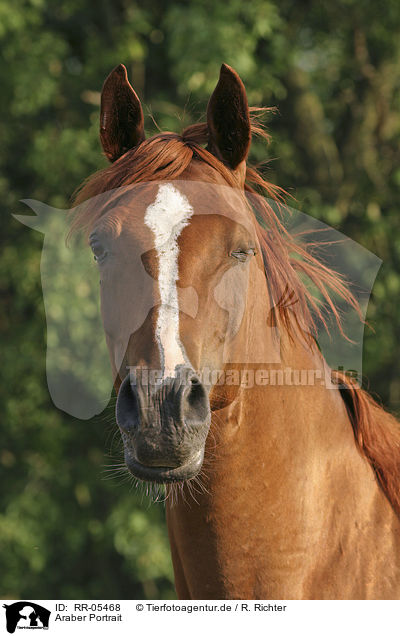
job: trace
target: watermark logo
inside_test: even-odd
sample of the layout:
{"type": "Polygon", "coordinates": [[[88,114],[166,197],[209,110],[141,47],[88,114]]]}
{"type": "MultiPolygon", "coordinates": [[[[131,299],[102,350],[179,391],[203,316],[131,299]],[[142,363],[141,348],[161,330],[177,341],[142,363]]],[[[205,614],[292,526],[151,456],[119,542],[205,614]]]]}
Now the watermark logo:
{"type": "MultiPolygon", "coordinates": [[[[208,183],[174,181],[174,187],[189,200],[194,212],[187,224],[199,229],[189,247],[175,235],[173,206],[164,213],[173,215],[168,224],[160,224],[156,238],[144,221],[157,191],[157,184],[138,184],[99,195],[72,211],[56,209],[34,200],[24,201],[36,215],[14,215],[20,222],[44,234],[44,244],[41,261],[41,277],[47,327],[46,369],[49,392],[55,405],[72,416],[86,420],[102,412],[108,404],[117,373],[138,361],[142,365],[155,357],[148,351],[156,340],[160,355],[160,365],[169,368],[169,363],[190,365],[182,351],[196,350],[196,342],[206,334],[214,339],[212,343],[204,342],[209,358],[199,361],[211,369],[211,385],[221,374],[223,383],[244,386],[301,386],[321,384],[330,389],[330,372],[298,368],[283,349],[284,334],[279,315],[284,313],[293,324],[297,324],[304,340],[309,336],[308,326],[301,317],[302,297],[285,279],[287,268],[292,267],[310,291],[315,307],[322,307],[313,337],[324,361],[333,371],[350,370],[352,378],[361,381],[364,323],[369,298],[381,260],[369,251],[336,230],[297,210],[283,206],[274,212],[288,235],[320,258],[321,265],[337,275],[337,280],[346,280],[359,307],[359,313],[334,288],[332,298],[342,329],[337,324],[322,290],[289,261],[279,265],[282,281],[276,289],[269,286],[270,272],[260,266],[250,268],[254,229],[252,211],[244,214],[239,205],[223,205],[232,195],[232,188],[208,183]],[[84,239],[66,244],[72,213],[85,213],[85,206],[100,211],[89,241],[92,251],[84,239]],[[215,228],[222,236],[243,236],[225,265],[219,269],[219,241],[210,242],[200,229],[213,223],[206,215],[218,218],[215,228]],[[243,368],[244,372],[225,375],[221,372],[232,366],[243,368]],[[198,272],[196,276],[182,275],[182,263],[187,259],[186,270],[198,272]],[[129,347],[139,355],[127,355],[129,347]],[[185,342],[180,337],[183,324],[185,342]],[[255,365],[259,373],[251,371],[255,365]]],[[[158,378],[149,377],[148,383],[157,384],[158,378]]],[[[278,204],[268,201],[272,209],[278,204]]],[[[270,229],[262,226],[267,235],[270,229]]]]}
{"type": "MultiPolygon", "coordinates": [[[[212,369],[205,366],[196,376],[198,382],[207,387],[215,386],[240,387],[244,389],[267,386],[300,386],[304,387],[311,386],[322,386],[326,388],[346,388],[345,380],[354,388],[358,388],[362,385],[357,370],[340,368],[332,370],[325,364],[318,369],[306,368],[294,368],[287,366],[279,368],[246,368],[212,369]]],[[[152,391],[175,383],[178,377],[182,385],[187,386],[193,374],[192,370],[183,365],[176,368],[175,376],[165,377],[162,369],[128,366],[131,386],[147,387],[152,391]]]]}
{"type": "Polygon", "coordinates": [[[5,608],[6,618],[6,627],[8,633],[13,634],[18,629],[43,629],[47,630],[49,626],[49,620],[51,612],[47,609],[31,601],[20,601],[9,605],[5,604],[2,606],[5,608]]]}

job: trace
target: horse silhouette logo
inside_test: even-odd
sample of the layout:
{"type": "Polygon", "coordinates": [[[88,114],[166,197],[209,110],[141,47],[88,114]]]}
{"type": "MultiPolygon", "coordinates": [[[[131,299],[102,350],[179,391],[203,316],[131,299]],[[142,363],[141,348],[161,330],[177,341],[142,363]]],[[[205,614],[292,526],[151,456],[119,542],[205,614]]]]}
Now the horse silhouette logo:
{"type": "Polygon", "coordinates": [[[49,621],[51,612],[47,609],[35,603],[31,602],[19,601],[10,605],[4,604],[3,606],[6,611],[6,625],[8,633],[13,634],[17,628],[22,629],[48,629],[49,621]]]}
{"type": "MultiPolygon", "coordinates": [[[[148,263],[154,244],[154,237],[150,229],[141,236],[140,246],[131,245],[127,254],[121,249],[117,258],[127,286],[113,286],[113,301],[106,305],[100,300],[98,267],[84,237],[67,243],[66,238],[70,230],[72,218],[79,208],[68,210],[57,209],[35,200],[27,199],[23,201],[35,215],[14,215],[15,219],[44,235],[41,263],[41,277],[47,328],[46,372],[49,391],[54,404],[60,409],[79,419],[88,419],[102,412],[109,402],[113,384],[120,368],[124,371],[125,354],[131,335],[140,332],[152,310],[160,301],[154,289],[154,273],[148,263]],[[117,316],[124,316],[123,327],[119,326],[118,341],[114,345],[111,368],[101,316],[103,310],[112,327],[117,316]]],[[[263,345],[251,346],[252,339],[248,338],[247,349],[235,346],[244,313],[247,286],[256,284],[254,279],[248,280],[248,268],[231,267],[216,281],[211,300],[218,311],[222,310],[225,323],[223,335],[223,364],[272,364],[281,362],[280,332],[276,316],[284,312],[298,321],[299,300],[289,285],[271,294],[271,309],[265,327],[268,336],[263,345]]],[[[276,212],[287,232],[300,242],[304,241],[323,254],[324,264],[348,281],[359,304],[361,315],[365,318],[369,297],[382,260],[336,230],[297,210],[280,205],[276,212]]],[[[316,325],[318,346],[331,368],[355,370],[356,377],[362,378],[362,348],[364,324],[356,310],[337,295],[335,304],[343,326],[342,330],[322,312],[322,321],[316,325]]],[[[106,210],[118,208],[120,223],[117,235],[136,209],[153,209],[145,184],[137,184],[100,194],[77,207],[106,210]]],[[[175,294],[168,295],[165,319],[173,324],[177,310],[188,320],[196,320],[199,304],[198,290],[192,285],[186,286],[177,279],[175,294]]],[[[187,200],[208,200],[212,195],[216,201],[230,188],[207,183],[174,181],[175,186],[187,200]]],[[[232,222],[232,227],[244,221],[236,216],[236,209],[217,212],[232,222]]],[[[217,214],[214,206],[196,209],[193,214],[217,214]]],[[[325,299],[316,289],[315,307],[324,306],[325,299]]],[[[264,280],[266,271],[259,269],[255,274],[264,280]]],[[[251,201],[256,209],[258,195],[252,195],[251,201]]],[[[277,204],[269,201],[272,210],[277,204]]]]}

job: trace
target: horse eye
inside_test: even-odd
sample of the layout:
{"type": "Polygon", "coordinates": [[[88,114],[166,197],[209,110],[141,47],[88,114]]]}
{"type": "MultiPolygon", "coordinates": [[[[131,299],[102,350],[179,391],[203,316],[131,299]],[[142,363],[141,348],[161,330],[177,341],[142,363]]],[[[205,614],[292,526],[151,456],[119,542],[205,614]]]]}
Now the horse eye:
{"type": "Polygon", "coordinates": [[[231,256],[235,258],[241,262],[245,262],[249,257],[255,255],[256,251],[255,248],[251,248],[247,250],[236,250],[232,252],[231,251],[231,256]]]}
{"type": "Polygon", "coordinates": [[[107,252],[104,247],[98,240],[94,240],[90,242],[90,246],[94,256],[94,260],[99,263],[103,261],[106,257],[107,256],[107,252]]]}

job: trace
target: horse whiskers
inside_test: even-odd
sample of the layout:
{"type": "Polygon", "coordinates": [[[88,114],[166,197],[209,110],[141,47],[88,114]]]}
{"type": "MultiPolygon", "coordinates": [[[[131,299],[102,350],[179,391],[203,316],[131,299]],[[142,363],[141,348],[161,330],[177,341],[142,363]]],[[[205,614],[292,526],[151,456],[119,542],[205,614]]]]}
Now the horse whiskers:
{"type": "Polygon", "coordinates": [[[178,503],[179,499],[183,501],[185,505],[190,506],[190,501],[193,500],[198,506],[200,503],[196,497],[195,494],[202,496],[209,493],[205,485],[202,480],[202,477],[206,477],[203,469],[199,474],[188,480],[179,482],[165,484],[165,497],[163,501],[165,503],[168,499],[172,508],[178,503]]]}
{"type": "MultiPolygon", "coordinates": [[[[186,483],[186,488],[187,486],[188,493],[193,501],[198,505],[199,505],[199,503],[195,496],[195,493],[200,494],[200,492],[196,490],[196,489],[189,479],[186,483]]],[[[184,491],[184,490],[183,486],[182,489],[182,495],[184,491]]],[[[184,498],[185,503],[188,503],[186,499],[184,498]]]]}
{"type": "MultiPolygon", "coordinates": [[[[205,477],[205,473],[202,469],[198,475],[193,478],[188,483],[188,487],[198,494],[201,495],[210,495],[210,493],[206,487],[203,480],[206,476],[205,477]]],[[[198,503],[197,500],[196,503],[198,503]]]]}
{"type": "Polygon", "coordinates": [[[115,444],[118,451],[122,451],[123,449],[123,442],[119,433],[119,429],[116,429],[113,434],[112,437],[110,444],[110,452],[115,444]]]}
{"type": "Polygon", "coordinates": [[[119,484],[122,484],[130,481],[131,476],[129,472],[127,471],[122,471],[124,472],[112,474],[104,476],[101,479],[104,481],[115,481],[119,484]]]}
{"type": "Polygon", "coordinates": [[[109,472],[124,469],[126,469],[126,464],[122,462],[118,464],[108,464],[103,466],[103,472],[109,472]]]}
{"type": "Polygon", "coordinates": [[[150,482],[145,482],[137,478],[129,472],[125,466],[125,472],[127,476],[127,479],[130,483],[130,491],[135,488],[141,497],[141,504],[142,506],[145,497],[149,500],[148,503],[149,507],[153,503],[163,503],[166,499],[165,492],[165,488],[163,484],[159,484],[150,482]]]}

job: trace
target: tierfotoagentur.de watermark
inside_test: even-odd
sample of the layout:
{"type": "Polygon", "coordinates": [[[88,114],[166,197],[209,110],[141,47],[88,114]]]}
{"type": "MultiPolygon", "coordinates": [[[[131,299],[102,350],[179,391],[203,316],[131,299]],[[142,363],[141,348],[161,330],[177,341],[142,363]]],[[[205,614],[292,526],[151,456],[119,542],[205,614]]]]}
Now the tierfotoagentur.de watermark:
{"type": "MultiPolygon", "coordinates": [[[[290,367],[276,369],[267,368],[247,369],[215,369],[205,368],[196,374],[196,380],[205,386],[239,386],[245,388],[269,386],[321,386],[331,388],[341,386],[340,378],[344,376],[355,387],[360,384],[357,370],[346,370],[342,367],[338,369],[297,369],[290,367]]],[[[176,376],[181,377],[182,383],[186,384],[185,377],[190,375],[188,368],[177,369],[174,377],[165,376],[164,370],[133,366],[128,366],[131,386],[141,385],[155,388],[176,382],[176,376]]]]}

